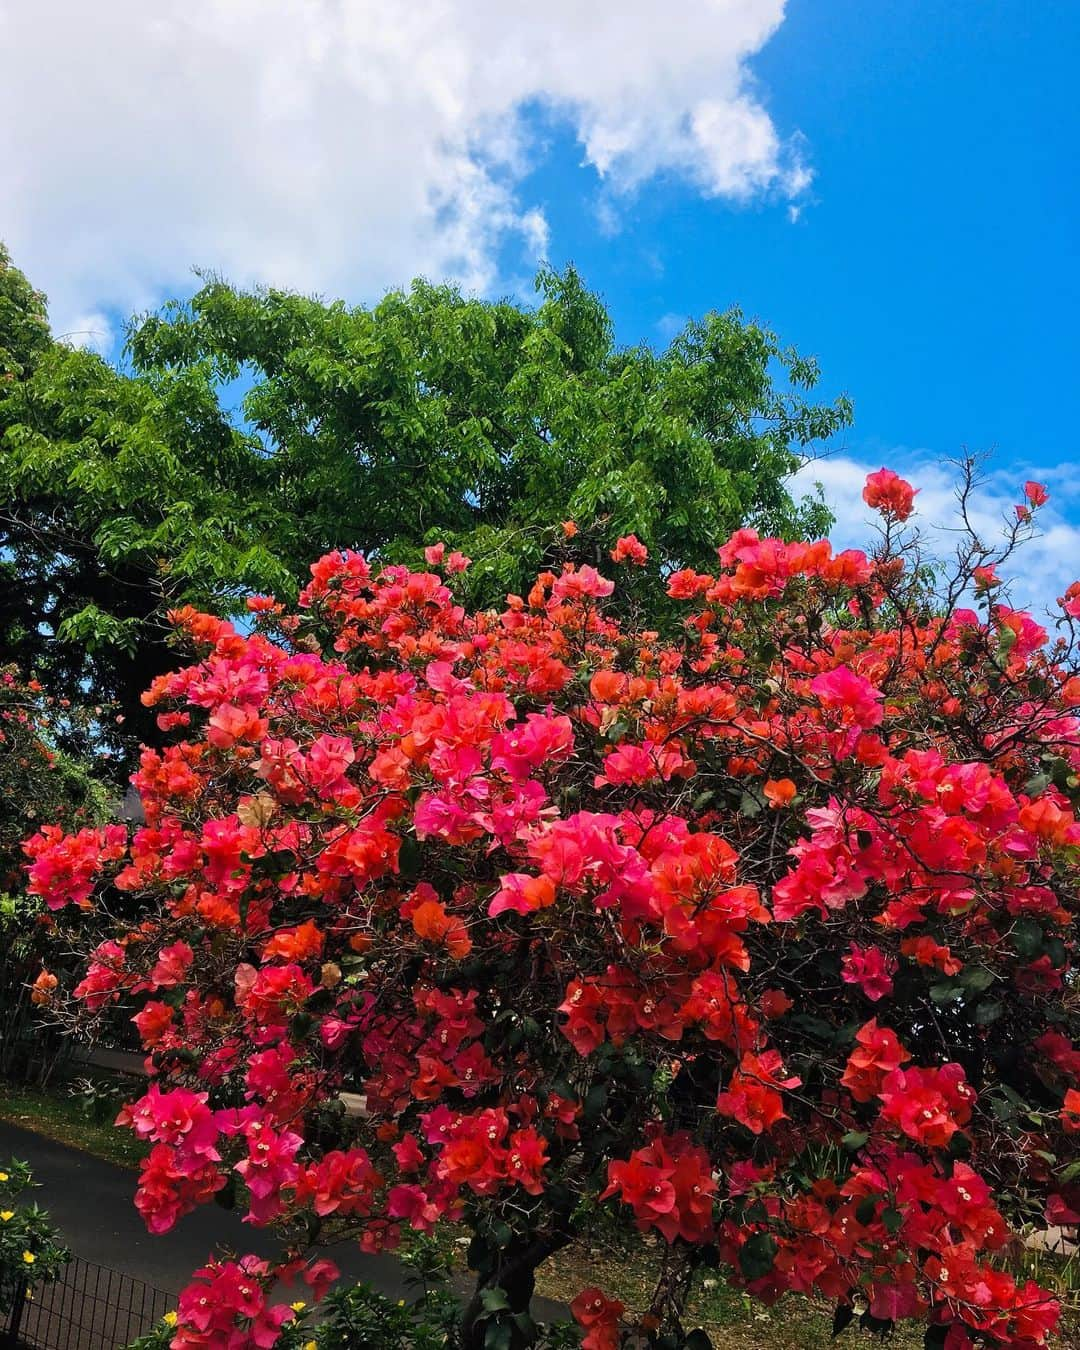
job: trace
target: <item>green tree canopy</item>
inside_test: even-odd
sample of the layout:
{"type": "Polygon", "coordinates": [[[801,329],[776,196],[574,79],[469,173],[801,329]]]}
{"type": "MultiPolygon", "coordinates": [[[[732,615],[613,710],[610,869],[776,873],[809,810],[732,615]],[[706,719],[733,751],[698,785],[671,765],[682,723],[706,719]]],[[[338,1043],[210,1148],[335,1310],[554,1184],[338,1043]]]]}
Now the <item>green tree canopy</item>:
{"type": "Polygon", "coordinates": [[[253,589],[291,595],[311,560],[331,548],[359,548],[387,559],[416,562],[419,548],[440,538],[473,557],[470,602],[498,604],[555,557],[564,518],[578,522],[578,554],[602,556],[621,534],[634,533],[649,547],[653,583],[668,568],[705,564],[730,529],[747,521],[786,535],[820,533],[829,518],[819,502],[793,502],[785,483],[807,451],[849,423],[850,405],[811,403],[818,368],[734,310],[689,322],[664,352],[616,346],[608,310],[572,268],[538,274],[539,305],[469,298],[453,287],[418,281],[366,308],[273,290],[248,292],[211,279],[193,296],[131,326],[124,369],[50,339],[42,298],[0,253],[0,491],[0,556],[11,583],[0,598],[0,624],[9,657],[38,668],[58,692],[118,701],[134,734],[148,735],[137,694],[173,658],[164,643],[166,609],[184,601],[235,612],[253,589]]]}

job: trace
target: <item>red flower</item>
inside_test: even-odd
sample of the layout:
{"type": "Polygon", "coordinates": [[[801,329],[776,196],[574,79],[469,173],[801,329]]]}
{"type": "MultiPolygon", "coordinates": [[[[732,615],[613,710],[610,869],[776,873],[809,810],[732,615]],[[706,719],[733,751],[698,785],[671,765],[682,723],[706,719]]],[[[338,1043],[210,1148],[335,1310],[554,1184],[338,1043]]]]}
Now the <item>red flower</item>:
{"type": "Polygon", "coordinates": [[[586,1331],[582,1344],[583,1350],[617,1350],[620,1338],[618,1324],[625,1308],[620,1301],[608,1299],[598,1288],[590,1287],[581,1292],[571,1303],[571,1312],[575,1319],[586,1331]]]}
{"type": "MultiPolygon", "coordinates": [[[[643,590],[607,608],[612,583],[587,567],[545,573],[500,613],[459,606],[445,581],[466,560],[435,547],[427,572],[336,553],[316,564],[299,613],[260,603],[254,632],[187,608],[175,616],[199,657],[147,691],[170,745],[144,752],[135,778],[147,824],[72,832],[46,826],[26,844],[33,895],[97,912],[77,920],[94,934],[76,993],[88,1021],[126,999],[149,1057],[147,1090],[120,1118],[151,1146],[139,1175],[136,1206],[156,1233],[227,1186],[248,1223],[275,1225],[291,1244],[317,1229],[376,1251],[449,1218],[491,1233],[525,1211],[538,1233],[604,1198],[615,1218],[676,1245],[692,1263],[707,1245],[758,1298],[796,1292],[838,1303],[861,1289],[874,1316],[951,1321],[949,1344],[1043,1345],[1056,1320],[1054,1300],[1006,1274],[1007,1215],[1037,1206],[1063,1224],[1080,1213],[1080,1188],[1045,1161],[1080,1133],[1080,1077],[1072,929],[1080,828],[1068,789],[1076,768],[1080,678],[1074,658],[1029,615],[998,604],[963,611],[934,605],[902,542],[884,541],[873,556],[741,530],[721,547],[719,575],[682,571],[666,579],[683,610],[681,626],[639,612],[643,590]],[[1020,1027],[1019,1052],[1058,1111],[1032,1115],[1012,1150],[929,1025],[927,997],[949,975],[979,1015],[976,1040],[1020,1027]],[[336,1101],[343,1089],[364,1101],[355,1131],[336,1101]],[[866,997],[880,1014],[852,1035],[851,1013],[866,997]]],[[[182,1301],[173,1350],[273,1345],[289,1315],[268,1302],[271,1286],[305,1268],[246,1259],[208,1263],[182,1301]]],[[[574,1307],[588,1346],[615,1350],[620,1307],[591,1290],[574,1307]]],[[[909,514],[914,492],[886,473],[867,486],[890,521],[909,514]]],[[[30,712],[0,706],[0,749],[30,712]]],[[[332,1269],[307,1267],[319,1291],[332,1269]]],[[[629,538],[615,552],[646,561],[629,538]]],[[[1080,616],[1080,585],[1065,595],[1080,616]]]]}
{"type": "Polygon", "coordinates": [[[616,546],[611,552],[610,556],[614,562],[619,563],[628,561],[637,566],[644,566],[648,557],[648,551],[635,535],[631,534],[618,539],[616,546]]]}
{"type": "Polygon", "coordinates": [[[879,1094],[883,1081],[889,1074],[911,1058],[910,1054],[902,1047],[895,1033],[889,1028],[879,1026],[876,1019],[871,1019],[855,1035],[856,1046],[849,1057],[840,1082],[858,1102],[869,1102],[879,1094]]]}
{"type": "Polygon", "coordinates": [[[501,877],[499,889],[489,902],[488,913],[491,918],[507,911],[528,914],[552,905],[556,897],[555,886],[547,876],[530,876],[526,874],[510,873],[501,877]]]}
{"type": "Polygon", "coordinates": [[[720,1093],[717,1102],[717,1112],[734,1118],[755,1134],[767,1132],[781,1119],[787,1117],[780,1089],[791,1089],[801,1085],[799,1077],[779,1077],[784,1072],[780,1054],[774,1050],[768,1050],[759,1055],[745,1053],[726,1090],[720,1093]]]}
{"type": "Polygon", "coordinates": [[[781,1017],[794,1006],[793,1001],[780,990],[771,989],[766,991],[761,995],[760,1004],[761,1012],[767,1019],[772,1020],[781,1017]]]}
{"type": "Polygon", "coordinates": [[[881,1119],[897,1124],[908,1137],[928,1147],[946,1148],[952,1137],[970,1120],[976,1095],[966,1081],[963,1069],[959,1064],[949,1063],[940,1068],[895,1070],[886,1077],[879,1091],[883,1104],[881,1119]]]}

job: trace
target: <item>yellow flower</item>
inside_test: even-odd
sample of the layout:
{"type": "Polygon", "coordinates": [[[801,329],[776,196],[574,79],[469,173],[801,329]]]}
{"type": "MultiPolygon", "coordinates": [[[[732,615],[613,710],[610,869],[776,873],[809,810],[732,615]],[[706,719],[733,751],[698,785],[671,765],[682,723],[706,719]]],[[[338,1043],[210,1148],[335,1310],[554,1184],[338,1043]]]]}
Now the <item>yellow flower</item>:
{"type": "Polygon", "coordinates": [[[318,1350],[316,1341],[312,1340],[305,1343],[302,1350],[318,1350]]]}
{"type": "Polygon", "coordinates": [[[5,1172],[0,1172],[0,1183],[6,1183],[9,1179],[9,1175],[5,1172]]]}
{"type": "Polygon", "coordinates": [[[163,1320],[167,1326],[176,1326],[178,1319],[178,1315],[176,1311],[169,1311],[164,1314],[163,1320]]]}
{"type": "Polygon", "coordinates": [[[294,1312],[298,1313],[304,1310],[307,1305],[303,1300],[298,1300],[289,1305],[294,1312]]]}
{"type": "Polygon", "coordinates": [[[33,1264],[37,1258],[35,1256],[31,1251],[25,1250],[22,1255],[23,1262],[29,1265],[33,1264]]]}
{"type": "Polygon", "coordinates": [[[0,1220],[7,1222],[11,1220],[14,1216],[14,1211],[9,1210],[0,1211],[0,1220]]]}

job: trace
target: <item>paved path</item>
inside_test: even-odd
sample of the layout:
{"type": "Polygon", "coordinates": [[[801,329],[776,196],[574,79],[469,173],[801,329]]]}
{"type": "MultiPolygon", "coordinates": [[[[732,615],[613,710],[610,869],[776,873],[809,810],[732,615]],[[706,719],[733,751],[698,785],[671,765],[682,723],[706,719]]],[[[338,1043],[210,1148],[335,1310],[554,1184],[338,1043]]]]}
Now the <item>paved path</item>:
{"type": "MultiPolygon", "coordinates": [[[[74,1254],[144,1281],[167,1292],[177,1293],[216,1246],[272,1257],[278,1247],[271,1234],[242,1223],[237,1216],[211,1203],[182,1218],[171,1232],[156,1237],[148,1234],[133,1204],[136,1173],[18,1127],[0,1121],[0,1162],[14,1156],[29,1163],[40,1186],[31,1196],[48,1210],[74,1254]]],[[[394,1300],[408,1295],[403,1265],[391,1255],[364,1255],[352,1243],[328,1251],[349,1281],[366,1281],[394,1300]]],[[[551,1300],[534,1299],[533,1314],[544,1320],[567,1316],[566,1309],[551,1300]]]]}

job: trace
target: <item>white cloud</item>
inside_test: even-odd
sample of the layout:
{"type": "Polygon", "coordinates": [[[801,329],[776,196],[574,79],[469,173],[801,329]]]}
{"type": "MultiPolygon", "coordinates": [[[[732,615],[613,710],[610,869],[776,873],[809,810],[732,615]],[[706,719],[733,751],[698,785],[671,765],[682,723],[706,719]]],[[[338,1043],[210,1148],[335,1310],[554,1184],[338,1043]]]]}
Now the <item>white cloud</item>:
{"type": "Polygon", "coordinates": [[[665,345],[670,344],[673,340],[684,328],[688,321],[688,315],[672,311],[664,313],[654,325],[654,331],[661,342],[665,345]]]}
{"type": "Polygon", "coordinates": [[[54,327],[55,337],[77,348],[85,348],[104,354],[109,353],[114,344],[116,335],[112,324],[106,315],[96,311],[91,313],[78,315],[63,327],[54,327]]]}
{"type": "Polygon", "coordinates": [[[0,161],[4,166],[0,226],[17,260],[51,295],[58,325],[74,328],[74,317],[105,307],[126,311],[189,284],[192,265],[219,270],[240,282],[267,282],[357,296],[374,294],[417,273],[453,275],[474,288],[493,285],[498,252],[509,244],[535,258],[548,244],[540,205],[521,200],[520,182],[540,148],[528,112],[537,105],[571,125],[610,202],[660,173],[680,174],[704,194],[742,201],[763,193],[794,197],[810,182],[795,141],[783,139],[757,95],[746,64],[782,22],[785,0],[688,0],[674,8],[649,0],[554,0],[532,7],[500,0],[250,0],[32,0],[0,12],[0,161]]]}
{"type": "MultiPolygon", "coordinates": [[[[979,486],[969,503],[968,516],[981,541],[990,548],[1002,542],[1007,522],[1014,519],[1014,506],[1023,500],[1023,482],[1030,479],[1044,483],[1050,492],[1050,502],[1036,513],[1036,531],[1001,572],[1009,584],[1001,597],[1016,608],[1031,608],[1036,614],[1059,613],[1055,602],[1071,582],[1080,578],[1080,530],[1065,517],[1080,518],[1080,479],[1071,465],[1015,465],[984,470],[979,486]]],[[[928,554],[947,562],[955,554],[961,527],[956,490],[959,479],[958,466],[920,453],[900,450],[883,460],[858,459],[842,455],[811,461],[793,478],[793,490],[803,493],[813,492],[815,483],[821,483],[825,499],[837,520],[831,535],[837,547],[865,547],[876,538],[881,517],[864,504],[861,496],[866,476],[884,465],[901,474],[919,490],[908,526],[918,529],[928,554]]]]}

